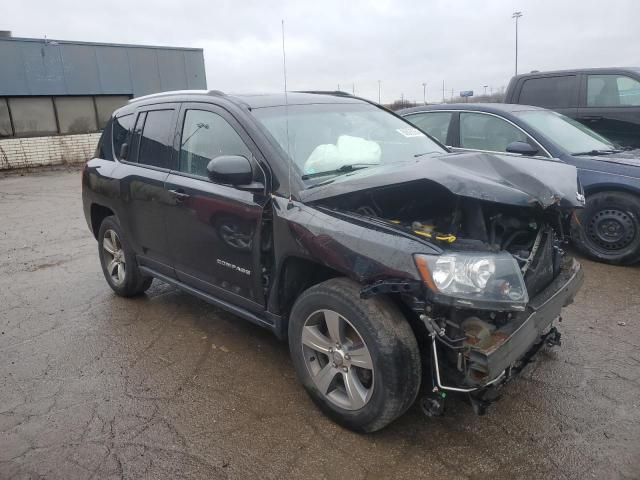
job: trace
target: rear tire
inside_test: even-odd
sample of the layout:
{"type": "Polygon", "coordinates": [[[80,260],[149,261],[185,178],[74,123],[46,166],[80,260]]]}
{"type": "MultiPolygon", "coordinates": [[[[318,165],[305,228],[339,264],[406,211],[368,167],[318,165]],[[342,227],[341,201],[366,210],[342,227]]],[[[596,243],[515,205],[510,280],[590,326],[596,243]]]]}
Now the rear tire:
{"type": "Polygon", "coordinates": [[[291,356],[298,378],[316,405],[335,422],[349,429],[361,432],[372,432],[383,428],[405,412],[414,402],[419,390],[421,378],[421,359],[416,339],[409,324],[400,311],[388,298],[376,297],[365,300],[360,298],[360,285],[343,277],[329,280],[308,289],[295,302],[289,319],[289,344],[291,356]]]}
{"type": "Polygon", "coordinates": [[[577,248],[588,256],[596,260],[612,264],[627,265],[640,261],[640,198],[632,194],[623,192],[609,191],[594,194],[588,197],[585,208],[577,212],[572,218],[572,239],[577,248]]]}
{"type": "Polygon", "coordinates": [[[108,284],[117,295],[125,297],[130,297],[142,294],[151,286],[153,279],[142,274],[138,267],[134,252],[128,243],[115,216],[108,216],[103,221],[98,232],[98,251],[103,273],[108,284]]]}

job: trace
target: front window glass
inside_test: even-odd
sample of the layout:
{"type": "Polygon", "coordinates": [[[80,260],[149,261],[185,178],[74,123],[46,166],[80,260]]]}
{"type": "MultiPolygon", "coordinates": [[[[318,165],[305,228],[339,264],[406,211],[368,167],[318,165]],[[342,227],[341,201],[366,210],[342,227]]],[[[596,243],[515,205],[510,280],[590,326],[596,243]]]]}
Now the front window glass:
{"type": "Polygon", "coordinates": [[[303,175],[312,175],[324,172],[331,172],[346,166],[361,167],[412,160],[414,157],[432,152],[441,153],[446,151],[427,136],[401,119],[381,109],[369,104],[338,103],[336,104],[316,104],[269,107],[252,109],[252,112],[274,137],[282,149],[287,152],[303,175]]]}
{"type": "Polygon", "coordinates": [[[239,135],[224,118],[213,112],[198,110],[187,110],[182,131],[179,166],[179,171],[200,176],[207,177],[207,164],[214,158],[224,155],[240,155],[250,159],[251,155],[250,151],[239,135]]]}
{"type": "Polygon", "coordinates": [[[463,112],[460,116],[460,146],[467,149],[482,150],[497,152],[505,152],[508,145],[513,142],[527,142],[528,138],[526,134],[511,124],[504,120],[495,116],[481,113],[469,113],[463,112]]]}
{"type": "Polygon", "coordinates": [[[576,121],[558,113],[550,111],[538,110],[515,112],[516,115],[535,129],[562,148],[566,150],[571,154],[576,154],[594,151],[603,151],[614,150],[615,146],[610,142],[587,127],[576,121]]]}
{"type": "Polygon", "coordinates": [[[409,115],[405,118],[422,130],[426,132],[444,144],[446,144],[451,118],[453,114],[452,112],[432,112],[430,113],[419,113],[409,115]]]}
{"type": "Polygon", "coordinates": [[[587,105],[590,107],[606,107],[629,106],[640,106],[640,82],[627,76],[615,75],[589,75],[587,89],[587,105]]]}

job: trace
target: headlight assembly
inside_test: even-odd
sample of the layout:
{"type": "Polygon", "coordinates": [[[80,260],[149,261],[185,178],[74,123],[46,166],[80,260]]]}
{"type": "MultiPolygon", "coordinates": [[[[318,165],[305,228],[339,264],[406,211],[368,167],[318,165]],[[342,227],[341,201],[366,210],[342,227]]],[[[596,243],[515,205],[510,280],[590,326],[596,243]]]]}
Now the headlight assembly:
{"type": "Polygon", "coordinates": [[[414,258],[422,279],[434,294],[434,300],[463,307],[505,310],[523,310],[528,302],[528,295],[520,269],[515,259],[507,252],[496,253],[476,252],[448,252],[441,255],[416,254],[414,258]]]}

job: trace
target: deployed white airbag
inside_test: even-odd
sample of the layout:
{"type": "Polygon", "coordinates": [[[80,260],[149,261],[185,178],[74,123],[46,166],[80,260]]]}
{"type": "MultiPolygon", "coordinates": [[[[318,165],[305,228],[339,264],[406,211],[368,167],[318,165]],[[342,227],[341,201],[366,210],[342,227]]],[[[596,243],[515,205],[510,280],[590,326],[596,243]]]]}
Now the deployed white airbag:
{"type": "Polygon", "coordinates": [[[360,137],[356,137],[345,135],[341,135],[338,139],[336,144],[322,144],[317,146],[313,151],[305,163],[304,168],[304,173],[309,174],[333,170],[345,165],[360,163],[379,163],[382,152],[379,144],[373,141],[367,140],[360,137]]]}

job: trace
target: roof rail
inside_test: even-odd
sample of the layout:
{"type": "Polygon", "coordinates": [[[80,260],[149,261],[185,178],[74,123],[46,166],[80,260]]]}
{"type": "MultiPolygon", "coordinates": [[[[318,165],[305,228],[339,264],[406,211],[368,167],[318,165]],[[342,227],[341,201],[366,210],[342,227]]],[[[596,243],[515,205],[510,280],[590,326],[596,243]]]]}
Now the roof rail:
{"type": "Polygon", "coordinates": [[[128,103],[134,103],[139,101],[148,99],[166,97],[164,96],[180,95],[197,94],[219,96],[223,96],[225,95],[222,91],[216,90],[177,90],[173,91],[168,91],[155,93],[134,98],[130,99],[128,103]]]}
{"type": "Polygon", "coordinates": [[[319,94],[331,95],[340,96],[345,96],[352,97],[353,95],[347,92],[337,90],[335,91],[310,90],[304,90],[302,91],[295,91],[295,93],[319,94]]]}

